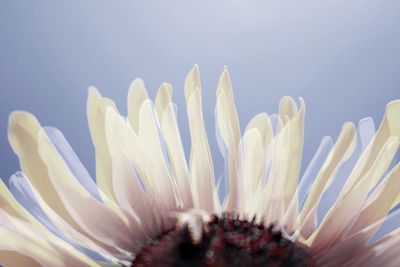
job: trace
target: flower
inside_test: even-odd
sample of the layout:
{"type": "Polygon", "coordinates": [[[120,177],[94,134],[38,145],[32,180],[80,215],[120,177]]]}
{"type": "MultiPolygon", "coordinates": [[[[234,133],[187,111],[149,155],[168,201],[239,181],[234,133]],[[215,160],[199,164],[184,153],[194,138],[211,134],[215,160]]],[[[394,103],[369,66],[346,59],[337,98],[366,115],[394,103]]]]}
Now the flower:
{"type": "Polygon", "coordinates": [[[33,115],[25,112],[13,112],[9,122],[9,142],[19,158],[22,171],[15,174],[9,179],[9,187],[0,182],[0,262],[8,266],[171,266],[172,261],[162,257],[174,257],[175,261],[196,262],[197,266],[225,266],[227,260],[242,266],[243,262],[272,263],[279,267],[291,261],[291,266],[397,266],[400,253],[400,210],[394,209],[400,201],[400,165],[396,159],[400,135],[400,100],[389,103],[380,127],[376,130],[371,118],[362,119],[357,127],[352,123],[345,123],[335,144],[329,136],[323,138],[317,152],[300,179],[305,107],[303,100],[299,99],[299,108],[292,98],[282,97],[278,115],[259,114],[250,121],[241,136],[228,70],[224,70],[219,81],[215,116],[217,141],[225,161],[225,175],[216,182],[202,111],[200,77],[196,65],[185,78],[185,94],[191,141],[190,160],[186,160],[176,117],[176,108],[172,101],[172,87],[165,82],[159,90],[154,104],[149,100],[142,80],[134,80],[129,89],[127,118],[120,116],[113,101],[102,97],[94,87],[89,90],[87,114],[96,157],[96,184],[83,166],[60,131],[50,127],[42,127],[33,115]],[[225,199],[219,197],[225,188],[227,192],[225,199]],[[182,260],[182,253],[191,256],[182,260]]]}

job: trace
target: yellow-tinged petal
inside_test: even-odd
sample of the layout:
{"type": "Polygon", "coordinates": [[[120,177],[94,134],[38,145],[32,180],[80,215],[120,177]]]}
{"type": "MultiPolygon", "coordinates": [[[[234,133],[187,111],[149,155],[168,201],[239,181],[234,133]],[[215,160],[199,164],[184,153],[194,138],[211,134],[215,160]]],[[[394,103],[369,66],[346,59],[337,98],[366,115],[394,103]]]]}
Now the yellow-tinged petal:
{"type": "Polygon", "coordinates": [[[273,131],[270,118],[269,118],[268,114],[264,113],[260,113],[253,117],[248,124],[245,131],[246,132],[254,128],[258,130],[261,136],[263,143],[264,149],[266,150],[271,142],[274,134],[273,131]]]}
{"type": "MultiPolygon", "coordinates": [[[[279,116],[283,121],[286,116],[287,118],[288,116],[289,120],[293,118],[297,112],[297,106],[295,101],[290,97],[286,96],[281,98],[279,105],[279,116]]],[[[303,103],[302,103],[303,105],[305,104],[303,103]]]]}
{"type": "Polygon", "coordinates": [[[193,200],[190,187],[190,176],[186,161],[183,147],[177,122],[174,106],[172,102],[172,86],[166,83],[163,83],[157,93],[155,104],[156,112],[167,150],[168,156],[174,176],[176,180],[179,194],[185,208],[193,208],[193,200]]]}
{"type": "Polygon", "coordinates": [[[28,215],[21,205],[17,202],[6,186],[1,178],[0,179],[0,209],[5,211],[12,216],[21,220],[28,221],[26,222],[34,223],[36,222],[32,217],[28,215]]]}
{"type": "Polygon", "coordinates": [[[38,146],[39,154],[45,164],[46,164],[50,179],[67,210],[78,224],[89,234],[94,238],[111,246],[129,250],[132,249],[132,239],[126,234],[133,234],[132,228],[133,220],[129,221],[118,209],[117,207],[111,208],[113,202],[105,200],[105,203],[98,202],[74,177],[66,164],[51,143],[44,131],[40,131],[38,138],[38,146]],[[93,216],[90,211],[95,211],[96,216],[93,216]]]}
{"type": "Polygon", "coordinates": [[[87,105],[87,112],[88,122],[93,144],[95,148],[96,160],[96,182],[101,191],[109,198],[115,201],[115,197],[112,184],[112,170],[110,154],[108,148],[105,133],[105,117],[107,108],[111,108],[116,109],[114,102],[109,99],[102,97],[98,91],[93,87],[89,89],[87,105]]]}
{"type": "Polygon", "coordinates": [[[64,267],[71,266],[94,267],[100,267],[98,264],[59,238],[54,236],[45,230],[11,216],[2,210],[0,210],[0,221],[1,225],[0,230],[0,251],[15,251],[30,257],[42,265],[48,267],[64,267]]]}
{"type": "Polygon", "coordinates": [[[192,141],[192,144],[190,158],[190,170],[192,182],[192,191],[196,208],[202,209],[210,213],[218,212],[219,208],[219,203],[216,203],[217,196],[215,186],[213,165],[205,128],[202,110],[199,75],[197,65],[188,74],[185,81],[185,95],[186,99],[190,133],[192,141]]]}
{"type": "MultiPolygon", "coordinates": [[[[344,192],[349,191],[358,181],[362,177],[367,173],[375,160],[379,152],[382,147],[390,137],[396,137],[400,139],[400,135],[399,124],[398,119],[400,115],[400,100],[396,100],[391,102],[387,105],[385,113],[380,126],[372,140],[358,161],[352,172],[346,182],[344,192]]],[[[370,190],[374,187],[378,181],[379,177],[370,184],[370,190]]]]}
{"type": "Polygon", "coordinates": [[[171,85],[168,83],[163,83],[160,87],[157,93],[155,101],[155,107],[157,118],[160,124],[162,123],[164,113],[170,103],[172,103],[172,94],[173,90],[171,85]]]}
{"type": "Polygon", "coordinates": [[[240,200],[238,211],[241,214],[248,214],[253,215],[257,213],[258,199],[257,195],[261,193],[263,187],[266,164],[265,166],[265,153],[260,132],[254,128],[252,130],[246,131],[240,143],[240,155],[239,160],[240,164],[240,168],[239,172],[240,176],[240,180],[242,183],[238,184],[239,188],[240,200]]]}
{"type": "Polygon", "coordinates": [[[138,133],[139,129],[139,116],[140,110],[144,101],[148,100],[148,95],[144,83],[141,79],[135,79],[131,84],[129,88],[128,95],[128,120],[133,130],[137,133],[138,133]]]}
{"type": "Polygon", "coordinates": [[[9,132],[8,134],[10,143],[14,151],[19,156],[21,168],[37,191],[42,197],[49,207],[53,210],[69,224],[75,228],[80,229],[78,225],[70,215],[66,209],[53,185],[50,181],[46,166],[39,154],[38,147],[38,139],[41,126],[34,116],[25,112],[15,112],[10,115],[9,132]]]}
{"type": "Polygon", "coordinates": [[[220,133],[227,149],[228,170],[229,184],[229,194],[227,200],[225,210],[236,210],[239,208],[242,197],[239,192],[238,169],[238,147],[240,140],[240,127],[233,94],[231,80],[227,67],[225,67],[219,79],[216,95],[217,97],[217,104],[216,109],[217,121],[220,133]]]}
{"type": "Polygon", "coordinates": [[[307,239],[311,234],[316,225],[316,206],[323,193],[329,185],[337,169],[349,156],[353,152],[355,144],[355,140],[356,131],[354,125],[351,123],[345,123],[337,140],[320,170],[316,179],[311,188],[299,217],[301,226],[300,232],[303,237],[307,239]]]}
{"type": "MultiPolygon", "coordinates": [[[[349,232],[346,235],[350,235],[384,219],[392,207],[394,202],[396,198],[400,193],[400,163],[398,163],[384,179],[380,185],[375,190],[368,199],[367,203],[365,203],[364,208],[349,232]]],[[[379,226],[378,224],[374,230],[379,226]]]]}
{"type": "Polygon", "coordinates": [[[357,184],[354,188],[343,196],[338,198],[335,204],[328,212],[318,228],[307,241],[315,251],[321,253],[329,248],[332,244],[336,242],[338,237],[341,236],[348,225],[353,219],[358,217],[365,202],[365,200],[369,191],[370,184],[377,176],[381,177],[394,156],[398,146],[397,138],[390,138],[382,148],[375,160],[369,171],[357,184]]]}
{"type": "Polygon", "coordinates": [[[223,94],[226,99],[226,110],[228,113],[228,117],[230,126],[232,130],[232,133],[234,137],[234,140],[238,143],[240,139],[240,127],[234,99],[231,80],[227,67],[225,66],[223,71],[219,79],[216,95],[218,99],[223,94]]]}

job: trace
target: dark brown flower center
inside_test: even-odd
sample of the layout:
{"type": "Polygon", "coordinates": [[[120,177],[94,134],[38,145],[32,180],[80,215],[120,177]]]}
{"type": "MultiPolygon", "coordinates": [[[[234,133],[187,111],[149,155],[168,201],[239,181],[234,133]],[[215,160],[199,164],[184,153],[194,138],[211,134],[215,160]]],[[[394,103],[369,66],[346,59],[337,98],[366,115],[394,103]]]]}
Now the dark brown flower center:
{"type": "Polygon", "coordinates": [[[271,266],[310,267],[317,266],[307,247],[296,242],[293,242],[283,236],[281,232],[273,230],[273,226],[265,227],[252,221],[243,220],[225,215],[221,217],[213,216],[210,222],[206,223],[202,236],[200,240],[193,240],[193,234],[189,226],[171,229],[164,232],[154,239],[145,244],[133,262],[133,267],[258,267],[271,266]]]}

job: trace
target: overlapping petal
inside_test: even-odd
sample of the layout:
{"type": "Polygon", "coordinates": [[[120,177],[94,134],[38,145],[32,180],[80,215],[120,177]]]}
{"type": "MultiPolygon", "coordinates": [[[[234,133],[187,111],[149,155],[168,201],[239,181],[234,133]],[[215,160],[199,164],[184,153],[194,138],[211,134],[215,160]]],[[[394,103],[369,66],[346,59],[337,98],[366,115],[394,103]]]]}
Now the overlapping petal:
{"type": "Polygon", "coordinates": [[[10,144],[20,160],[21,170],[10,179],[10,189],[0,182],[0,263],[10,266],[105,266],[129,264],[147,238],[152,238],[168,227],[172,227],[181,213],[197,210],[210,214],[228,211],[250,218],[254,216],[265,225],[273,224],[291,238],[308,246],[317,262],[324,266],[354,266],[375,265],[395,266],[399,259],[399,210],[394,208],[400,203],[400,164],[397,157],[400,135],[400,100],[388,104],[384,117],[377,131],[371,118],[360,120],[357,128],[352,122],[345,123],[336,141],[325,136],[302,177],[300,173],[304,133],[305,103],[300,97],[298,105],[291,97],[282,97],[278,114],[259,113],[247,125],[242,136],[235,104],[229,71],[225,68],[220,78],[216,95],[215,121],[217,138],[225,163],[225,194],[219,194],[203,115],[199,68],[195,65],[186,78],[184,88],[191,141],[190,158],[186,160],[176,115],[176,107],[172,99],[172,86],[166,83],[162,84],[153,103],[149,98],[143,80],[134,80],[129,88],[127,118],[120,115],[114,103],[101,95],[94,87],[89,90],[87,114],[96,157],[96,183],[91,177],[58,129],[42,126],[34,116],[25,112],[15,112],[10,116],[9,129],[10,144]]]}

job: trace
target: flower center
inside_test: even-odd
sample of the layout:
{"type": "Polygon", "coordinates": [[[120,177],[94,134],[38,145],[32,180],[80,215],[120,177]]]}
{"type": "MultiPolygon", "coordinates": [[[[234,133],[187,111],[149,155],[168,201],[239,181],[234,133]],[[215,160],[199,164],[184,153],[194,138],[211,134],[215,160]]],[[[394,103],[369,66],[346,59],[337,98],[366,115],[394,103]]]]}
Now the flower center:
{"type": "Polygon", "coordinates": [[[309,249],[300,243],[291,241],[283,236],[280,231],[274,231],[272,226],[266,227],[253,221],[242,220],[228,215],[221,216],[223,217],[212,216],[210,221],[205,223],[200,229],[200,234],[197,234],[193,226],[189,224],[174,228],[164,232],[155,239],[144,245],[132,264],[133,267],[227,267],[255,267],[276,266],[311,267],[317,266],[310,253],[309,249]]]}

